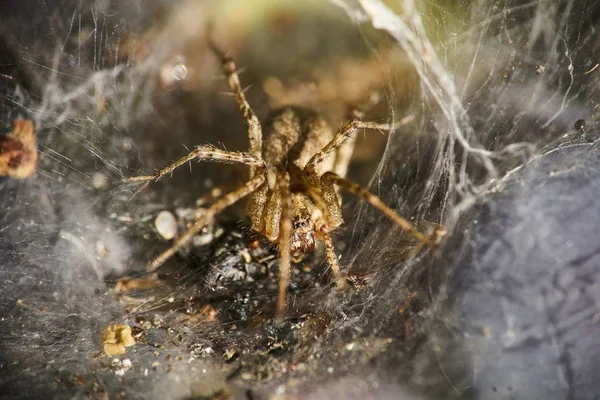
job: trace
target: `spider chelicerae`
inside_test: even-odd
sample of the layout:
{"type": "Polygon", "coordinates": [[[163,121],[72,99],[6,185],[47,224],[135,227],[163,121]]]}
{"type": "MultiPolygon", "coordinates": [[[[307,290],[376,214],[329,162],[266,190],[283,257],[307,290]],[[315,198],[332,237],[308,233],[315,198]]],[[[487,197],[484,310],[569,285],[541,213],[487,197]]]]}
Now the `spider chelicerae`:
{"type": "MultiPolygon", "coordinates": [[[[390,130],[402,123],[391,125],[360,121],[368,105],[351,110],[349,121],[335,134],[326,121],[313,110],[297,107],[286,107],[273,111],[265,123],[264,129],[246,99],[233,61],[211,40],[210,47],[221,61],[221,66],[231,90],[248,126],[249,152],[224,151],[210,146],[197,146],[188,154],[152,175],[128,178],[127,182],[152,181],[172,173],[178,167],[194,159],[238,163],[249,167],[249,179],[246,183],[216,200],[197,221],[168,248],[149,264],[148,270],[155,270],[185,245],[222,211],[242,199],[248,197],[247,211],[253,230],[263,235],[278,246],[280,254],[277,314],[281,316],[285,312],[287,290],[290,280],[290,266],[292,257],[296,258],[313,251],[317,240],[324,242],[327,259],[339,288],[347,284],[340,270],[333,243],[331,232],[342,224],[341,198],[338,193],[339,187],[360,197],[383,213],[399,226],[425,245],[436,246],[444,232],[440,227],[430,235],[424,234],[386,205],[374,194],[345,178],[355,143],[354,133],[359,129],[390,130]]],[[[374,96],[367,103],[376,101],[374,96]]]]}

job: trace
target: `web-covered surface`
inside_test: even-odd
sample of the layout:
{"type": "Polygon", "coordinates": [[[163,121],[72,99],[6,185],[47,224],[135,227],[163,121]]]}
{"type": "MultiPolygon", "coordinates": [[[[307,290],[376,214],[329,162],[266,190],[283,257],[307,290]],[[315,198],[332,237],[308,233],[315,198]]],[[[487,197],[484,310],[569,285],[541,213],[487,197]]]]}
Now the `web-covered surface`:
{"type": "MultiPolygon", "coordinates": [[[[424,387],[433,398],[456,397],[473,385],[473,366],[445,334],[431,336],[431,327],[464,334],[460,307],[447,300],[448,291],[468,292],[460,282],[444,286],[466,244],[477,246],[478,236],[460,235],[475,203],[485,203],[506,179],[526,186],[527,180],[517,172],[527,160],[572,144],[594,141],[597,74],[595,23],[599,13],[593,1],[492,1],[439,3],[336,0],[274,7],[268,0],[250,8],[243,2],[127,2],[119,6],[101,2],[7,2],[0,9],[0,83],[3,131],[10,132],[16,117],[35,122],[40,158],[36,174],[23,182],[4,178],[2,185],[1,383],[13,397],[68,397],[123,393],[126,398],[173,398],[223,396],[259,398],[275,394],[297,398],[416,398],[424,387]],[[347,224],[337,233],[338,254],[354,285],[349,293],[336,293],[319,253],[296,268],[285,321],[271,320],[277,281],[277,254],[248,231],[242,206],[227,212],[197,240],[201,245],[172,259],[146,289],[117,291],[117,281],[124,276],[142,277],[146,263],[170,243],[155,232],[154,221],[159,212],[184,210],[215,188],[231,189],[243,182],[245,170],[222,164],[194,164],[149,187],[122,183],[123,178],[149,172],[186,153],[189,147],[204,143],[243,151],[247,145],[245,124],[220,77],[217,60],[205,43],[206,21],[213,21],[216,37],[246,71],[240,76],[256,113],[263,119],[271,108],[290,102],[318,109],[338,128],[348,105],[360,101],[374,87],[386,96],[366,119],[391,122],[411,113],[415,120],[385,138],[377,132],[363,133],[348,177],[367,186],[401,214],[425,229],[434,222],[449,229],[449,239],[440,249],[416,251],[414,244],[376,210],[348,196],[345,206],[347,224]],[[116,360],[101,356],[100,333],[108,324],[124,322],[138,329],[137,344],[116,360]],[[131,359],[132,368],[123,367],[123,359],[131,359]]],[[[555,174],[578,169],[563,161],[555,174]]],[[[574,378],[567,375],[561,387],[573,385],[574,378]]],[[[490,398],[489,393],[474,391],[475,398],[490,398]]]]}

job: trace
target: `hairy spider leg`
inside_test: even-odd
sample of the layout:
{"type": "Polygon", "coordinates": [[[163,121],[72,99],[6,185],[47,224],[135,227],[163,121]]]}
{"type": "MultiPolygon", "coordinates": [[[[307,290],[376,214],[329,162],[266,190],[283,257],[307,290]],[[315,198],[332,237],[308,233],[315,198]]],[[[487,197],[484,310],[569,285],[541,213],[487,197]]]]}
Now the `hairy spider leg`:
{"type": "Polygon", "coordinates": [[[259,188],[265,181],[265,174],[259,174],[237,189],[224,195],[208,208],[205,214],[200,217],[183,235],[178,238],[172,246],[157,257],[147,266],[147,271],[150,272],[155,270],[180,249],[186,245],[197,233],[212,221],[214,217],[228,207],[247,196],[259,188]]]}
{"type": "MultiPolygon", "coordinates": [[[[221,61],[221,68],[226,77],[230,89],[233,93],[240,110],[248,126],[249,148],[249,153],[258,158],[261,158],[262,144],[262,127],[256,115],[247,101],[244,94],[236,68],[234,60],[230,57],[226,56],[225,52],[218,47],[212,40],[209,40],[209,45],[212,50],[221,61]]],[[[250,166],[250,177],[254,177],[255,167],[250,166]]]]}
{"type": "Polygon", "coordinates": [[[226,162],[237,163],[250,166],[263,166],[264,163],[262,159],[249,153],[228,151],[218,149],[208,146],[196,146],[192,151],[185,156],[177,160],[168,166],[160,170],[154,175],[138,176],[125,179],[126,182],[133,182],[157,180],[164,176],[172,173],[178,167],[196,158],[200,160],[209,161],[226,162]]]}
{"type": "MultiPolygon", "coordinates": [[[[321,212],[324,220],[330,225],[326,228],[332,230],[343,223],[339,202],[334,194],[335,192],[331,190],[331,186],[327,187],[322,187],[322,194],[311,188],[307,191],[309,196],[313,202],[321,212]]],[[[319,227],[317,233],[319,237],[325,244],[327,258],[337,283],[343,282],[345,285],[345,281],[342,277],[336,255],[332,239],[328,230],[324,230],[319,227]]]]}
{"type": "MultiPolygon", "coordinates": [[[[347,173],[352,157],[357,139],[357,135],[350,135],[339,147],[335,159],[332,171],[342,177],[346,177],[347,173]]],[[[362,120],[367,112],[379,102],[380,95],[375,90],[365,102],[357,106],[348,109],[348,121],[355,120],[362,120]]]]}
{"type": "Polygon", "coordinates": [[[305,171],[310,175],[316,175],[316,169],[330,154],[347,140],[354,133],[359,129],[392,130],[412,120],[412,114],[393,124],[382,124],[371,122],[365,122],[357,119],[353,119],[344,125],[338,132],[333,139],[318,152],[314,154],[305,167],[305,171]]]}
{"type": "MultiPolygon", "coordinates": [[[[322,195],[322,194],[313,189],[310,185],[309,188],[306,192],[312,201],[321,212],[324,220],[331,224],[332,221],[339,222],[339,224],[343,222],[341,215],[332,215],[329,209],[329,204],[325,200],[322,195]]],[[[332,226],[337,224],[333,223],[332,226]]]]}
{"type": "Polygon", "coordinates": [[[279,223],[279,243],[278,243],[280,255],[279,268],[279,282],[277,304],[277,316],[280,317],[284,314],[287,301],[287,290],[290,280],[290,266],[291,262],[290,245],[292,226],[291,213],[292,205],[289,184],[290,178],[288,173],[285,172],[279,175],[278,184],[278,188],[280,193],[281,205],[281,217],[279,223]]]}
{"type": "MultiPolygon", "coordinates": [[[[339,202],[336,197],[332,195],[332,191],[326,188],[323,194],[316,191],[309,185],[308,195],[319,210],[321,211],[323,218],[331,227],[336,227],[343,222],[339,202]]],[[[341,272],[332,237],[327,231],[319,228],[317,232],[317,237],[323,241],[325,245],[327,259],[332,271],[337,287],[342,290],[346,288],[347,284],[344,276],[341,272]]]]}
{"type": "Polygon", "coordinates": [[[362,187],[343,178],[332,172],[327,172],[322,175],[321,179],[324,185],[336,185],[341,187],[349,192],[358,196],[379,210],[399,226],[423,243],[434,247],[438,245],[441,237],[446,232],[438,228],[430,238],[419,231],[408,221],[400,216],[383,202],[380,198],[362,187]]]}
{"type": "Polygon", "coordinates": [[[331,268],[335,279],[336,285],[339,290],[343,290],[347,287],[347,283],[344,277],[341,272],[332,237],[326,232],[321,233],[322,239],[325,245],[326,252],[326,256],[329,264],[331,268]]]}

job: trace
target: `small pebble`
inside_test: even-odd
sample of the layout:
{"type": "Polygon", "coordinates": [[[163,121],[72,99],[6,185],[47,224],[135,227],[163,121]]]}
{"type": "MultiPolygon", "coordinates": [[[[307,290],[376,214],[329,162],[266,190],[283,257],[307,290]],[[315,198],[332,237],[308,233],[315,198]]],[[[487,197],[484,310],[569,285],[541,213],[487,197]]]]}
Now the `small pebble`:
{"type": "Polygon", "coordinates": [[[108,184],[108,177],[105,175],[101,173],[94,173],[92,177],[92,184],[95,189],[107,188],[108,184]]]}
{"type": "Polygon", "coordinates": [[[177,222],[174,215],[168,211],[163,211],[158,214],[155,220],[155,227],[158,232],[160,236],[167,240],[171,240],[176,236],[177,232],[177,222]]]}
{"type": "Polygon", "coordinates": [[[208,233],[203,233],[199,235],[197,235],[192,238],[192,242],[194,247],[199,247],[204,246],[210,243],[211,243],[214,238],[213,234],[210,232],[206,232],[208,233]]]}

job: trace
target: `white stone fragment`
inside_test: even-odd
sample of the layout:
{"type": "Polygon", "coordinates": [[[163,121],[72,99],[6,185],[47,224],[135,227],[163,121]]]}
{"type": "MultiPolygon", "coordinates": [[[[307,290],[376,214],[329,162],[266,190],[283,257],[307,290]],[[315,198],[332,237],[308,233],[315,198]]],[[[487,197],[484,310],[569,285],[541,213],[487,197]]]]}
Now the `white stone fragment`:
{"type": "Polygon", "coordinates": [[[101,173],[97,173],[99,172],[93,174],[92,179],[92,184],[95,189],[100,189],[105,188],[107,187],[109,182],[107,176],[101,173]]]}
{"type": "Polygon", "coordinates": [[[169,240],[173,239],[177,233],[177,222],[175,216],[171,212],[167,211],[161,211],[157,216],[155,220],[155,227],[158,232],[164,239],[169,240]]]}

